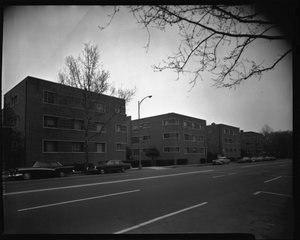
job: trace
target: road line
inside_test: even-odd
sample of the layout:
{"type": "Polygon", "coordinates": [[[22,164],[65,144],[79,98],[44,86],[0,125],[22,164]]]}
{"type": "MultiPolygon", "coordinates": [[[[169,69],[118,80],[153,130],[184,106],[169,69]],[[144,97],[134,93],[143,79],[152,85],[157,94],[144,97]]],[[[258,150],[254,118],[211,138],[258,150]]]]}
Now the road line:
{"type": "Polygon", "coordinates": [[[33,207],[22,209],[17,210],[20,211],[25,211],[37,209],[42,208],[50,207],[60,205],[67,204],[71,203],[84,201],[96,199],[108,197],[120,195],[125,194],[141,191],[139,190],[132,190],[130,191],[122,192],[110,194],[104,195],[93,197],[80,199],[68,201],[56,203],[44,205],[33,207]]]}
{"type": "Polygon", "coordinates": [[[215,170],[205,170],[203,171],[198,171],[183,173],[172,174],[156,176],[147,177],[121,180],[112,181],[106,182],[101,182],[86,184],[77,185],[61,187],[52,188],[42,189],[32,190],[17,192],[4,193],[3,195],[13,195],[20,194],[31,193],[47,191],[59,190],[73,188],[84,187],[100,185],[117,183],[134,181],[145,180],[159,178],[170,177],[175,176],[192,174],[210,172],[215,170]]]}
{"type": "Polygon", "coordinates": [[[217,176],[212,177],[215,178],[226,176],[224,175],[221,175],[217,176]]]}
{"type": "Polygon", "coordinates": [[[259,191],[255,193],[252,195],[257,195],[261,193],[270,194],[279,196],[290,197],[294,197],[290,195],[276,193],[263,191],[259,191]]]}
{"type": "Polygon", "coordinates": [[[280,177],[274,178],[263,182],[266,183],[272,181],[273,181],[282,177],[283,176],[278,176],[280,177]]]}
{"type": "Polygon", "coordinates": [[[182,212],[187,211],[191,209],[199,207],[204,205],[208,203],[207,202],[203,202],[203,203],[192,206],[175,212],[168,214],[162,216],[142,223],[126,229],[124,229],[120,231],[113,233],[115,234],[119,234],[127,232],[140,227],[147,225],[160,220],[174,215],[178,214],[182,212]]]}
{"type": "Polygon", "coordinates": [[[237,173],[231,173],[227,175],[233,175],[237,173]]]}

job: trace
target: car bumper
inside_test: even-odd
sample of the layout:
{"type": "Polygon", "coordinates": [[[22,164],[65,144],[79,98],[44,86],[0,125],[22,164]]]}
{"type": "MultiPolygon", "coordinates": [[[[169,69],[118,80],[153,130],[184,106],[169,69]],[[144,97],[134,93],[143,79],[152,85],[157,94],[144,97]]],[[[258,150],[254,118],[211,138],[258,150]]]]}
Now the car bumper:
{"type": "Polygon", "coordinates": [[[8,177],[20,177],[24,175],[21,173],[12,173],[14,174],[9,174],[8,177]]]}

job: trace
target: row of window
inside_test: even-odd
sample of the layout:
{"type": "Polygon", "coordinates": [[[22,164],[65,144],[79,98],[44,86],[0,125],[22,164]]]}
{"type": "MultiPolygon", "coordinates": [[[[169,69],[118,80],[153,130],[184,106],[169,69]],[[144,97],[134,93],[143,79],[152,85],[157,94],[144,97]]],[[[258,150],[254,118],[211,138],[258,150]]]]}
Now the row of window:
{"type": "MultiPolygon", "coordinates": [[[[85,99],[72,96],[60,96],[59,94],[47,91],[44,91],[44,93],[43,102],[46,103],[56,105],[64,105],[69,106],[73,108],[81,108],[81,106],[86,106],[87,104],[85,99]]],[[[103,102],[90,100],[89,102],[88,100],[88,108],[98,112],[106,113],[106,104],[103,102]]],[[[125,106],[121,105],[116,105],[115,108],[115,112],[125,114],[126,112],[125,106]]]]}
{"type": "MultiPolygon", "coordinates": [[[[44,115],[43,122],[43,126],[46,128],[67,129],[79,130],[83,130],[85,126],[84,127],[84,122],[83,120],[60,117],[50,116],[44,115]]],[[[90,122],[89,125],[89,131],[95,131],[105,133],[106,131],[106,127],[104,122],[90,122]]],[[[122,132],[126,133],[127,131],[127,126],[124,124],[115,124],[116,132],[122,132]]]]}
{"type": "MultiPolygon", "coordinates": [[[[184,134],[184,140],[187,141],[200,142],[204,142],[204,136],[189,134],[184,134]]],[[[180,138],[180,134],[176,132],[170,132],[168,133],[163,133],[163,139],[178,139],[180,138]]],[[[147,141],[151,140],[151,135],[144,135],[140,137],[141,142],[142,141],[147,141]]],[[[140,143],[139,142],[139,137],[132,137],[131,142],[132,140],[132,144],[140,143]]]]}
{"type": "Polygon", "coordinates": [[[256,143],[254,142],[245,142],[244,145],[247,146],[255,145],[256,146],[262,146],[262,144],[257,142],[256,143]]]}
{"type": "MultiPolygon", "coordinates": [[[[184,147],[184,153],[187,154],[204,154],[204,148],[190,147],[184,147]]],[[[180,153],[180,147],[176,146],[165,146],[167,147],[163,147],[163,153],[180,153]]],[[[139,156],[139,149],[133,149],[132,152],[134,157],[139,156]]],[[[143,149],[141,150],[144,155],[147,150],[147,149],[143,149]]]]}
{"type": "MultiPolygon", "coordinates": [[[[43,143],[43,152],[50,153],[83,153],[84,151],[84,142],[74,142],[66,141],[48,140],[44,140],[43,143]]],[[[100,153],[106,153],[106,143],[90,143],[88,147],[89,152],[100,153]]],[[[116,151],[126,151],[126,143],[121,143],[117,142],[116,145],[116,151]]]]}

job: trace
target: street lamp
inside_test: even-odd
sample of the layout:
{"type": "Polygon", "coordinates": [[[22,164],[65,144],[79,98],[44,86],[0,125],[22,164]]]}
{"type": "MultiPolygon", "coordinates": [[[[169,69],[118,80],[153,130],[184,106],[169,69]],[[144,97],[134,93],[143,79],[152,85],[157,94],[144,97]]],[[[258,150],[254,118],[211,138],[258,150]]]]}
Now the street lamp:
{"type": "Polygon", "coordinates": [[[140,140],[141,142],[140,137],[140,127],[141,129],[140,122],[140,106],[143,100],[147,98],[151,98],[152,96],[153,95],[148,95],[150,96],[147,96],[140,101],[138,101],[138,121],[139,137],[139,170],[143,169],[142,168],[141,159],[141,153],[140,140]]]}

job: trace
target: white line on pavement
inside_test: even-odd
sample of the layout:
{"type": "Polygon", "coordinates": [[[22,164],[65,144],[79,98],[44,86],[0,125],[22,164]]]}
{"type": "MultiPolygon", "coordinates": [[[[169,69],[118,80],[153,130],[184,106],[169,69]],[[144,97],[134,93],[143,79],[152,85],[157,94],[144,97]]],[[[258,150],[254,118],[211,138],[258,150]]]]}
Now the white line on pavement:
{"type": "Polygon", "coordinates": [[[212,177],[212,178],[216,178],[226,176],[224,175],[220,175],[216,176],[212,177]]]}
{"type": "Polygon", "coordinates": [[[132,190],[130,191],[122,192],[110,194],[104,195],[93,197],[80,199],[68,201],[56,203],[44,205],[32,207],[23,209],[19,209],[18,211],[25,211],[32,210],[36,209],[49,207],[54,206],[66,204],[77,202],[91,200],[95,199],[108,197],[113,196],[125,194],[141,191],[139,190],[132,190]]]}
{"type": "Polygon", "coordinates": [[[245,168],[254,167],[266,165],[280,164],[283,163],[289,163],[292,161],[288,161],[284,162],[279,162],[271,163],[261,164],[251,165],[243,166],[240,168],[245,168]]]}
{"type": "Polygon", "coordinates": [[[113,233],[115,234],[119,234],[127,232],[132,230],[149,224],[155,222],[164,218],[166,218],[180,213],[191,209],[196,208],[203,205],[207,204],[207,202],[203,202],[203,203],[192,206],[175,212],[168,214],[162,216],[142,223],[126,229],[124,229],[120,231],[113,233]]]}
{"type": "Polygon", "coordinates": [[[233,175],[237,173],[231,173],[227,175],[233,175]]]}
{"type": "Polygon", "coordinates": [[[210,172],[215,170],[205,170],[203,171],[198,171],[181,173],[164,175],[155,176],[139,178],[127,179],[113,181],[105,182],[101,182],[86,184],[77,185],[61,187],[51,188],[42,189],[32,190],[17,192],[4,193],[3,195],[12,195],[28,193],[40,192],[47,191],[59,190],[72,188],[85,187],[91,186],[108,184],[126,182],[135,181],[152,179],[159,178],[170,177],[175,176],[192,174],[210,172]]]}
{"type": "Polygon", "coordinates": [[[282,177],[283,176],[278,176],[280,177],[274,178],[263,182],[266,183],[272,181],[273,181],[282,177]]]}
{"type": "Polygon", "coordinates": [[[282,194],[269,192],[263,191],[259,191],[255,193],[252,195],[257,195],[261,193],[270,194],[275,195],[289,197],[293,197],[290,195],[282,194]]]}

